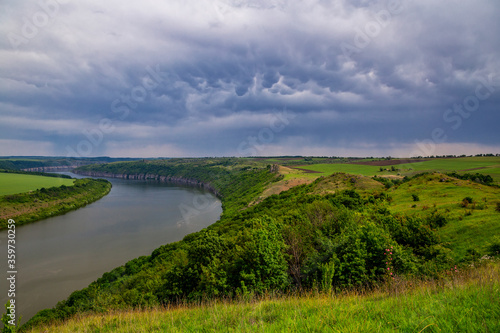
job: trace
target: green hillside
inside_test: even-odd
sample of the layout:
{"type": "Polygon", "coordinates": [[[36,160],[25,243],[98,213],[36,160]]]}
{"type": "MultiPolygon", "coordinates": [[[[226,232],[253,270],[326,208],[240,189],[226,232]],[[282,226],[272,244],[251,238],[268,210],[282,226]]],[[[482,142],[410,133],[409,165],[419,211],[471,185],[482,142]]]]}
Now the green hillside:
{"type": "MultiPolygon", "coordinates": [[[[173,176],[199,180],[220,194],[224,210],[221,220],[204,230],[187,236],[182,241],[157,248],[150,256],[138,258],[105,274],[87,288],[75,292],[66,300],[59,303],[54,309],[44,310],[27,323],[26,329],[90,313],[175,306],[179,301],[190,306],[204,302],[264,297],[270,293],[290,295],[302,290],[318,290],[323,293],[358,292],[380,288],[384,284],[433,279],[439,283],[455,265],[461,270],[485,258],[498,255],[500,243],[496,221],[500,220],[500,189],[442,174],[423,174],[398,182],[377,181],[365,176],[338,173],[256,200],[266,189],[286,180],[275,166],[235,159],[176,160],[117,163],[85,167],[81,171],[122,173],[130,175],[173,176]],[[487,230],[476,234],[467,225],[476,225],[476,229],[487,230]],[[453,237],[454,230],[465,230],[457,237],[453,237]],[[466,205],[462,199],[472,198],[466,205]]],[[[375,316],[374,323],[384,328],[384,320],[375,316]]],[[[475,295],[484,295],[483,287],[474,290],[475,295]]],[[[209,318],[204,320],[206,327],[214,327],[209,318]]],[[[469,319],[479,326],[481,318],[469,319]]],[[[417,302],[436,302],[417,298],[417,302]]],[[[412,328],[421,327],[411,321],[412,328]]],[[[454,322],[456,318],[452,316],[447,320],[454,322]]],[[[286,321],[299,320],[295,317],[286,321]]],[[[462,326],[448,323],[453,327],[462,326]]]]}

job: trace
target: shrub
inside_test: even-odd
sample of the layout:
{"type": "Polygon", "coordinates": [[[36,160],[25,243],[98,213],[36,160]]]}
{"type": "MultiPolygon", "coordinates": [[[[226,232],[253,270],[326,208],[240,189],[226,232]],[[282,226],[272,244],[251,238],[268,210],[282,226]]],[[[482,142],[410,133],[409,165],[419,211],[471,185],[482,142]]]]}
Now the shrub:
{"type": "Polygon", "coordinates": [[[465,197],[460,204],[461,207],[467,208],[470,205],[468,204],[472,204],[474,200],[472,199],[474,198],[469,197],[465,197]]]}
{"type": "Polygon", "coordinates": [[[436,229],[434,228],[442,227],[447,224],[447,220],[445,216],[439,213],[435,212],[427,218],[427,221],[430,227],[436,229]]]}
{"type": "Polygon", "coordinates": [[[416,201],[414,202],[420,201],[419,196],[416,194],[412,194],[413,201],[416,201]]]}
{"type": "Polygon", "coordinates": [[[487,248],[488,254],[492,256],[499,255],[500,253],[500,238],[499,236],[495,236],[493,239],[492,243],[489,244],[487,248]]]}

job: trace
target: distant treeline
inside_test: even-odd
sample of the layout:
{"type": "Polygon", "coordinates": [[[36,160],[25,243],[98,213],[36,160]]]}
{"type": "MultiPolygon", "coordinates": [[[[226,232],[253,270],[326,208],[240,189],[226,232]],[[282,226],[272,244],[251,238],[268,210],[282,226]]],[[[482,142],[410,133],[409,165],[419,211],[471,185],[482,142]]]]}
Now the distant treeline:
{"type": "Polygon", "coordinates": [[[107,163],[121,161],[127,161],[136,160],[138,159],[124,158],[94,157],[93,158],[59,157],[0,157],[0,169],[11,170],[18,170],[48,167],[73,167],[90,164],[101,163],[107,163]]]}
{"type": "Polygon", "coordinates": [[[57,178],[72,179],[72,177],[68,175],[52,173],[36,172],[31,172],[15,170],[1,170],[0,168],[0,173],[22,174],[31,175],[35,175],[47,177],[57,178]]]}
{"type": "Polygon", "coordinates": [[[216,297],[231,297],[318,288],[323,290],[368,287],[382,281],[391,280],[393,276],[419,275],[432,276],[452,262],[449,249],[442,245],[436,230],[447,223],[446,217],[437,213],[424,218],[391,213],[386,207],[392,198],[382,190],[366,197],[353,190],[345,190],[330,194],[316,194],[325,178],[321,178],[309,185],[300,185],[278,195],[273,195],[254,205],[249,205],[269,183],[281,179],[273,166],[262,167],[240,164],[234,159],[203,159],[187,161],[179,160],[121,163],[83,167],[82,170],[123,174],[158,174],[197,178],[214,186],[222,193],[224,213],[220,221],[199,232],[188,235],[181,241],[160,247],[149,256],[140,257],[105,274],[87,288],[75,292],[66,300],[59,303],[55,308],[41,311],[24,326],[64,319],[75,314],[90,311],[98,312],[129,307],[144,308],[180,302],[198,301],[216,297]]]}

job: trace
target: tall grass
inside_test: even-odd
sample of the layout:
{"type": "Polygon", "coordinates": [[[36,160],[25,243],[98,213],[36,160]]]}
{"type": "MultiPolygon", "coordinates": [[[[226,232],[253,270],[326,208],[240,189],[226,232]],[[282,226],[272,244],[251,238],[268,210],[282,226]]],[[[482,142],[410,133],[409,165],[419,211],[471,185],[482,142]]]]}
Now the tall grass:
{"type": "Polygon", "coordinates": [[[442,278],[435,280],[409,280],[396,278],[371,290],[354,290],[330,293],[311,291],[294,295],[268,295],[260,298],[242,299],[236,301],[222,300],[209,301],[196,305],[188,305],[182,304],[168,308],[160,308],[114,312],[99,314],[81,314],[64,323],[55,324],[51,326],[34,328],[31,332],[235,332],[451,332],[500,332],[500,266],[497,262],[484,264],[480,267],[463,270],[452,267],[442,278]]]}

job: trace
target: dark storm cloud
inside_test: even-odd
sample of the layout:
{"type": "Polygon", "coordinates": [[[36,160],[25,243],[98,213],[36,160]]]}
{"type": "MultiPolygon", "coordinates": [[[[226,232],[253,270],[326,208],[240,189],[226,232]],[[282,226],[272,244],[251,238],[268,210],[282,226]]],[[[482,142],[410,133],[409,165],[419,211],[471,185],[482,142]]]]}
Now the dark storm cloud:
{"type": "Polygon", "coordinates": [[[458,3],[451,1],[326,1],[242,0],[145,2],[137,3],[55,0],[43,0],[37,4],[21,1],[0,5],[1,34],[0,47],[0,139],[5,155],[16,148],[20,154],[57,154],[154,156],[239,155],[245,154],[406,155],[414,152],[419,142],[431,140],[436,153],[452,153],[456,147],[466,146],[470,153],[497,150],[500,142],[496,127],[500,100],[500,42],[498,38],[500,6],[492,1],[458,3]],[[447,139],[436,141],[432,134],[438,127],[447,139]],[[275,118],[286,109],[290,117],[281,123],[275,118]],[[251,137],[256,138],[259,149],[250,149],[251,137]]]}

